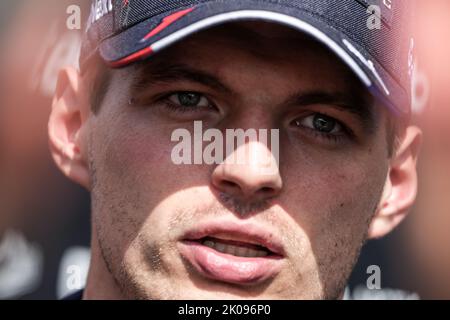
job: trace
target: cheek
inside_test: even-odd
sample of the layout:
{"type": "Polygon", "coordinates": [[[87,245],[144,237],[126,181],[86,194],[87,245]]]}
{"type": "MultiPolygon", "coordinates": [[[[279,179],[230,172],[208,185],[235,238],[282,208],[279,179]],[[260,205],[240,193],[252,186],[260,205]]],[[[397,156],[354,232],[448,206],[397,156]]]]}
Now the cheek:
{"type": "Polygon", "coordinates": [[[109,127],[115,128],[113,132],[108,132],[105,141],[104,149],[105,151],[101,160],[109,177],[118,181],[120,186],[124,192],[133,192],[133,190],[139,190],[150,195],[155,191],[162,191],[167,188],[172,184],[172,173],[175,167],[171,160],[172,143],[170,140],[170,132],[154,121],[143,119],[136,119],[131,115],[124,115],[124,117],[109,127]]]}
{"type": "Polygon", "coordinates": [[[141,227],[152,208],[158,201],[158,197],[167,185],[162,183],[170,165],[170,151],[165,146],[163,137],[156,134],[162,131],[156,127],[153,131],[151,125],[144,130],[142,125],[129,119],[127,114],[110,115],[105,108],[99,115],[91,139],[91,160],[95,169],[95,183],[92,194],[97,208],[94,213],[102,216],[103,221],[110,221],[112,230],[123,230],[125,234],[121,237],[131,238],[141,227]]]}
{"type": "Polygon", "coordinates": [[[281,172],[285,188],[283,202],[288,203],[293,217],[297,220],[301,214],[302,218],[311,222],[311,228],[317,228],[317,222],[328,220],[345,220],[360,219],[365,221],[373,212],[380,199],[388,170],[389,161],[386,155],[386,147],[381,138],[379,144],[372,140],[371,147],[349,147],[344,150],[322,150],[305,145],[298,148],[285,148],[289,150],[282,155],[281,172]]]}
{"type": "Polygon", "coordinates": [[[283,177],[286,189],[283,198],[279,200],[285,204],[285,209],[298,227],[308,236],[311,246],[316,247],[334,247],[344,242],[346,246],[356,245],[364,236],[367,230],[370,219],[375,211],[381,196],[387,173],[387,159],[381,151],[378,161],[373,153],[366,152],[352,156],[333,156],[329,154],[316,157],[312,155],[297,155],[294,162],[289,163],[290,167],[288,176],[283,177]],[[360,240],[352,239],[354,236],[360,240]]]}
{"type": "Polygon", "coordinates": [[[126,208],[129,219],[139,223],[142,228],[142,223],[147,222],[153,225],[157,224],[161,226],[168,219],[167,214],[158,209],[158,205],[164,203],[179,191],[200,184],[204,185],[207,180],[209,171],[202,166],[175,165],[171,158],[172,149],[178,142],[171,142],[172,129],[166,127],[151,119],[144,119],[139,115],[134,115],[129,113],[109,119],[108,126],[100,127],[95,137],[96,145],[92,150],[101,150],[95,152],[97,181],[101,182],[102,190],[98,190],[104,200],[109,200],[109,207],[117,207],[126,208]]]}
{"type": "Polygon", "coordinates": [[[286,188],[280,202],[289,216],[293,230],[301,239],[297,240],[298,245],[292,246],[292,250],[296,252],[305,252],[305,254],[293,254],[298,265],[302,265],[311,272],[316,273],[323,285],[324,292],[331,292],[343,286],[352,269],[366,234],[369,222],[380,199],[385,180],[387,169],[386,165],[387,159],[380,156],[379,161],[375,161],[374,157],[368,153],[364,156],[346,157],[321,156],[317,157],[302,155],[295,157],[295,162],[290,162],[289,175],[282,177],[286,188]]]}

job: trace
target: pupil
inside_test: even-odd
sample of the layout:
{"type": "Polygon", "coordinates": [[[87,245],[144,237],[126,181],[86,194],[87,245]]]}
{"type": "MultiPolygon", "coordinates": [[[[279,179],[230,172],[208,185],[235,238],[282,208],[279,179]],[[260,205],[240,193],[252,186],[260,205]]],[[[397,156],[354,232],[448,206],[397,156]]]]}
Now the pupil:
{"type": "Polygon", "coordinates": [[[184,106],[191,107],[196,106],[200,101],[200,97],[198,94],[194,93],[182,93],[180,94],[179,95],[179,99],[180,103],[184,106]]]}
{"type": "Polygon", "coordinates": [[[319,131],[328,133],[332,131],[333,131],[334,128],[336,124],[336,121],[322,115],[316,115],[314,119],[314,125],[315,129],[319,131]]]}

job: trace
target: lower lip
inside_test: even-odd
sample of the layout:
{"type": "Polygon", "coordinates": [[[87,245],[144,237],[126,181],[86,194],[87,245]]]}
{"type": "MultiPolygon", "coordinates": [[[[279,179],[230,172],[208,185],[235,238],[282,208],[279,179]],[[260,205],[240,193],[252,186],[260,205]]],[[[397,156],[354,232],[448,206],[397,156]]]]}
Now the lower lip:
{"type": "Polygon", "coordinates": [[[202,275],[208,278],[220,281],[236,284],[259,284],[276,276],[281,271],[283,257],[276,255],[272,255],[264,257],[239,257],[219,252],[196,241],[185,240],[179,243],[179,247],[181,255],[202,275]]]}

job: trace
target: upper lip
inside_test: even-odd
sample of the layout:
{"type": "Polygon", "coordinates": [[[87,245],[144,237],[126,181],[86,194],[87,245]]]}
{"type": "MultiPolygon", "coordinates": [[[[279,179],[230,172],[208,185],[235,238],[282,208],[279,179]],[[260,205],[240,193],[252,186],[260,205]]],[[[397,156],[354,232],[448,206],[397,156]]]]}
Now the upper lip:
{"type": "Polygon", "coordinates": [[[276,255],[284,256],[284,248],[279,238],[272,232],[254,223],[241,223],[230,221],[214,221],[216,222],[204,223],[200,223],[194,228],[188,231],[183,235],[182,240],[198,240],[207,237],[213,237],[220,234],[226,235],[227,239],[259,245],[266,248],[276,255]]]}

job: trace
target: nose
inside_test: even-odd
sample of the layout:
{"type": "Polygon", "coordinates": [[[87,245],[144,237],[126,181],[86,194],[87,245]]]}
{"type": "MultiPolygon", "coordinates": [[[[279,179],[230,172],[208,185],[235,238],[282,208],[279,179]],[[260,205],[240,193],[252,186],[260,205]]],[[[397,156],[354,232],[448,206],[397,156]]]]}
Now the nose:
{"type": "Polygon", "coordinates": [[[215,188],[222,192],[239,199],[255,201],[262,201],[277,196],[282,188],[282,179],[279,171],[278,160],[267,147],[267,146],[259,142],[249,142],[239,147],[227,156],[227,158],[214,169],[212,175],[212,183],[215,188]]]}

